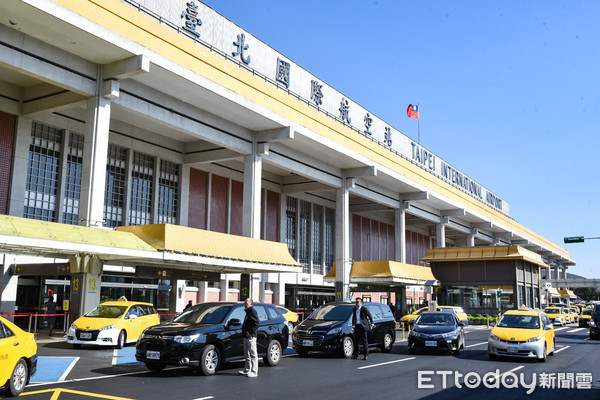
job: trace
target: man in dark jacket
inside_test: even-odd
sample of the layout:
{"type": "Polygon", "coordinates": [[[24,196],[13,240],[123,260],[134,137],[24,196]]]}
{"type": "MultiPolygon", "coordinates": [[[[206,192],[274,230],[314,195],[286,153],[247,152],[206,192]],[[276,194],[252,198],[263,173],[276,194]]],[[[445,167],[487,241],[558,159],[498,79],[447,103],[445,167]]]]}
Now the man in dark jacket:
{"type": "Polygon", "coordinates": [[[362,307],[362,298],[356,298],[356,305],[352,315],[352,322],[354,329],[354,335],[356,342],[352,358],[357,359],[361,342],[364,349],[364,360],[368,360],[368,345],[367,332],[371,330],[374,327],[372,315],[366,307],[362,307]]]}
{"type": "Polygon", "coordinates": [[[238,371],[241,374],[251,378],[257,377],[258,367],[257,336],[257,331],[260,321],[257,313],[253,306],[253,301],[249,297],[245,301],[245,309],[246,315],[242,327],[242,332],[244,343],[245,365],[244,371],[238,371]]]}

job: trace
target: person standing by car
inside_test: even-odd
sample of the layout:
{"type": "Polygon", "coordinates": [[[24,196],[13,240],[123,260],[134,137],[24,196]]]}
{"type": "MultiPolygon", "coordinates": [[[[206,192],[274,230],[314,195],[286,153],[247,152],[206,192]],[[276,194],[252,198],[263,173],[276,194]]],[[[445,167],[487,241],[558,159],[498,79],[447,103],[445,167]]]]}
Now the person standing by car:
{"type": "Polygon", "coordinates": [[[251,378],[257,377],[258,369],[257,335],[256,334],[260,321],[257,313],[253,306],[253,301],[248,297],[245,301],[245,309],[246,315],[242,327],[242,332],[244,343],[245,365],[244,371],[238,371],[241,374],[251,378]]]}
{"type": "Polygon", "coordinates": [[[362,298],[356,298],[356,306],[352,315],[352,323],[354,330],[354,335],[356,343],[352,359],[357,359],[359,354],[359,349],[361,342],[364,349],[364,360],[368,360],[368,345],[367,332],[371,330],[374,326],[373,322],[373,318],[370,312],[366,307],[362,307],[362,298]]]}

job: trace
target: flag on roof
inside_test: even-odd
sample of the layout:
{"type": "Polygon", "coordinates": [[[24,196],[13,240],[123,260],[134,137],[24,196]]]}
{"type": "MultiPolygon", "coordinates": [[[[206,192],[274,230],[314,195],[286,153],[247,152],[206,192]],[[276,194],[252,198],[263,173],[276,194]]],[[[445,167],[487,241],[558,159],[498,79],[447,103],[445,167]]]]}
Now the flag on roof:
{"type": "Polygon", "coordinates": [[[419,119],[419,114],[418,105],[416,105],[410,104],[407,109],[407,116],[412,118],[419,119]]]}

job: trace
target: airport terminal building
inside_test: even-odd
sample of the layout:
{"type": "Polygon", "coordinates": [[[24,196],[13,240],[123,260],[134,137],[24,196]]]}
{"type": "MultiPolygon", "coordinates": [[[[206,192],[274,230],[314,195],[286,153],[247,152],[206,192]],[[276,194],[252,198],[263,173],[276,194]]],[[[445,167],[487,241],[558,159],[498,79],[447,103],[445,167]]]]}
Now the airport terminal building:
{"type": "Polygon", "coordinates": [[[179,312],[187,301],[241,300],[246,297],[308,311],[327,301],[363,295],[373,301],[392,302],[403,308],[433,294],[471,310],[498,307],[491,293],[502,286],[502,307],[541,305],[540,270],[548,268],[553,277],[564,277],[572,262],[567,251],[512,219],[508,201],[407,136],[361,106],[286,56],[197,0],[17,0],[0,2],[0,244],[3,276],[0,285],[1,313],[37,311],[51,289],[59,302],[66,300],[74,317],[101,301],[121,297],[149,301],[164,311],[179,312]]]}

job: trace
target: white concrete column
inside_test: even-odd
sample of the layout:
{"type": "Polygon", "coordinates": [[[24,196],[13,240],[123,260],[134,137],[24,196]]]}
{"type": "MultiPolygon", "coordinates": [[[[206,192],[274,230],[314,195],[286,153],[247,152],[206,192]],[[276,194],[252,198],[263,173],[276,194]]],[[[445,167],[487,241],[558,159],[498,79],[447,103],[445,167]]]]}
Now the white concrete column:
{"type": "Polygon", "coordinates": [[[446,218],[442,217],[440,219],[440,223],[436,224],[436,248],[444,248],[445,246],[445,228],[446,218]]]}
{"type": "Polygon", "coordinates": [[[29,152],[29,148],[32,142],[32,128],[33,120],[20,116],[17,120],[17,132],[15,140],[13,169],[11,182],[10,199],[9,214],[13,216],[23,217],[24,213],[24,200],[27,182],[26,173],[28,168],[29,152]]]}
{"type": "MultiPolygon", "coordinates": [[[[8,254],[4,254],[1,256],[2,262],[2,266],[0,270],[3,274],[0,278],[0,312],[7,313],[14,313],[16,311],[17,286],[18,282],[18,276],[11,276],[9,270],[11,265],[15,263],[15,257],[8,254]]],[[[10,317],[8,319],[14,322],[14,318],[10,317]]]]}
{"type": "Polygon", "coordinates": [[[171,311],[178,312],[182,311],[187,303],[185,297],[186,289],[187,285],[185,280],[176,280],[171,282],[175,283],[173,284],[175,293],[174,310],[172,304],[171,311]]]}
{"type": "Polygon", "coordinates": [[[474,247],[475,245],[475,234],[471,233],[466,235],[466,246],[469,247],[474,247]]]}
{"type": "Polygon", "coordinates": [[[107,155],[108,149],[111,106],[111,100],[102,97],[102,66],[98,66],[96,95],[87,101],[87,115],[85,128],[84,151],[79,215],[80,219],[80,225],[89,226],[102,226],[103,219],[107,155]]]}
{"type": "Polygon", "coordinates": [[[406,221],[405,223],[406,208],[404,205],[408,206],[408,203],[402,203],[400,208],[394,211],[395,222],[394,226],[395,230],[395,261],[403,263],[406,263],[406,221]]]}
{"type": "Polygon", "coordinates": [[[228,293],[230,278],[228,274],[221,274],[220,289],[220,296],[219,300],[222,301],[228,301],[228,293]]]}
{"type": "Polygon", "coordinates": [[[342,177],[342,187],[337,189],[336,194],[336,224],[335,235],[336,245],[335,249],[336,255],[335,259],[336,267],[336,300],[350,301],[349,282],[349,278],[352,265],[350,258],[350,223],[349,200],[349,192],[348,188],[353,185],[353,180],[348,180],[343,172],[342,177]]]}
{"type": "Polygon", "coordinates": [[[278,305],[285,305],[285,283],[283,282],[282,275],[280,272],[278,275],[277,283],[273,285],[274,287],[273,300],[273,304],[278,305]]]}
{"type": "Polygon", "coordinates": [[[208,282],[204,281],[199,281],[198,284],[198,302],[201,303],[205,303],[207,302],[208,282]]]}
{"type": "MultiPolygon", "coordinates": [[[[242,228],[243,236],[260,239],[260,226],[261,206],[260,208],[262,169],[262,158],[259,154],[259,147],[256,135],[253,137],[252,154],[244,157],[243,207],[243,224],[242,228]]],[[[264,287],[266,278],[259,283],[251,275],[250,280],[249,296],[255,301],[257,300],[264,301],[264,287]],[[262,299],[260,298],[262,293],[262,299]]]]}

